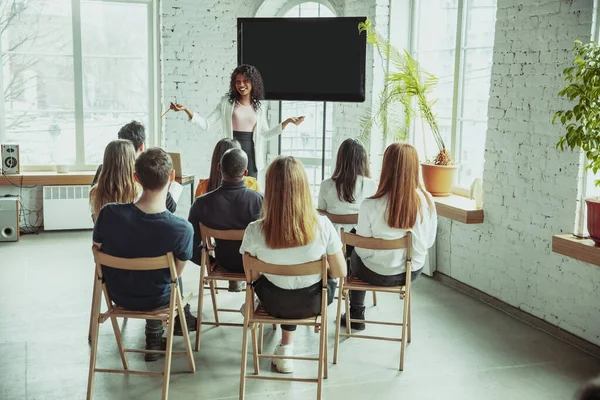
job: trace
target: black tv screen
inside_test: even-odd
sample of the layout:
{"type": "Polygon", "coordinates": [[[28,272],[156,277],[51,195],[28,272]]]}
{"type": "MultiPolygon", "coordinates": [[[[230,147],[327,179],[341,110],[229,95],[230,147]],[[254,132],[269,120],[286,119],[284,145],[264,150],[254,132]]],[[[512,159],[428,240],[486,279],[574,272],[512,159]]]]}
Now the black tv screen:
{"type": "Polygon", "coordinates": [[[255,66],[260,72],[264,81],[266,100],[332,101],[341,102],[364,102],[365,95],[366,34],[358,32],[358,24],[365,21],[367,17],[342,17],[338,18],[238,18],[238,64],[249,64],[255,66]]]}

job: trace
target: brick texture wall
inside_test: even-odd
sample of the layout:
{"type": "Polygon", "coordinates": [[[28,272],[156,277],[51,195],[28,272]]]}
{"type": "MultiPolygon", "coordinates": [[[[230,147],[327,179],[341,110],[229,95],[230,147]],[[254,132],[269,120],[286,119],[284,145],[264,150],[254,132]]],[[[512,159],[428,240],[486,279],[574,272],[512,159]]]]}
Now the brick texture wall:
{"type": "Polygon", "coordinates": [[[572,60],[571,51],[574,39],[589,40],[592,20],[592,0],[540,0],[533,2],[499,0],[498,5],[487,131],[484,174],[484,198],[485,224],[470,226],[440,218],[437,249],[439,271],[592,342],[600,345],[600,268],[552,253],[551,238],[553,234],[572,232],[577,194],[578,154],[574,152],[560,152],[555,149],[555,144],[562,131],[561,127],[551,125],[552,112],[568,105],[556,96],[563,84],[561,72],[572,60]]]}

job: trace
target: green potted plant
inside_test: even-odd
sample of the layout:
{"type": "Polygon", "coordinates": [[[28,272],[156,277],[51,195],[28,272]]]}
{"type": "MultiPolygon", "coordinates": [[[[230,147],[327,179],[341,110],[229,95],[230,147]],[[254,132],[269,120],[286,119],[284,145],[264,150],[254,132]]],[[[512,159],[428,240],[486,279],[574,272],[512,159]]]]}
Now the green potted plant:
{"type": "Polygon", "coordinates": [[[432,110],[437,100],[430,100],[430,93],[437,84],[438,80],[434,75],[423,70],[418,62],[406,50],[400,51],[372,27],[370,21],[366,20],[358,25],[359,33],[366,32],[368,43],[374,45],[383,59],[390,62],[393,69],[386,74],[383,90],[379,97],[378,105],[362,119],[363,132],[360,140],[367,141],[374,125],[380,126],[385,140],[403,141],[407,139],[410,128],[415,119],[419,118],[424,132],[426,123],[439,150],[434,159],[421,163],[423,181],[426,189],[434,196],[446,196],[450,195],[456,177],[457,165],[453,164],[440,133],[436,116],[432,110]]]}
{"type": "MultiPolygon", "coordinates": [[[[562,71],[565,81],[565,87],[557,94],[570,100],[574,104],[572,108],[558,111],[554,114],[553,123],[559,122],[566,128],[566,134],[560,137],[556,146],[563,152],[566,146],[572,150],[576,148],[582,149],[589,163],[586,168],[596,174],[600,168],[600,45],[592,42],[583,45],[581,41],[576,40],[573,52],[574,57],[573,64],[562,71]]],[[[600,198],[586,198],[587,210],[587,225],[589,234],[596,244],[600,246],[600,198]]],[[[596,180],[595,185],[600,187],[600,180],[596,180]]]]}

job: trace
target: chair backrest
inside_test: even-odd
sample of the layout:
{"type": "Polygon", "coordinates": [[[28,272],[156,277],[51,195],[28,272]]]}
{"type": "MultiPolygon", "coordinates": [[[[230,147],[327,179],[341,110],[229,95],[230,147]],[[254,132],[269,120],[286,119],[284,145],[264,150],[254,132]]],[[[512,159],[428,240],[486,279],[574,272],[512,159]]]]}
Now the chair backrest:
{"type": "Polygon", "coordinates": [[[200,229],[202,237],[202,242],[205,248],[212,249],[212,241],[209,239],[214,239],[234,241],[242,241],[244,236],[245,230],[218,230],[209,228],[204,225],[200,222],[200,229]]]}
{"type": "Polygon", "coordinates": [[[266,263],[244,252],[243,259],[244,268],[248,282],[250,282],[252,278],[252,272],[265,273],[281,276],[300,276],[320,274],[322,275],[323,287],[326,287],[327,283],[327,266],[326,255],[324,255],[318,260],[306,263],[299,264],[285,265],[274,264],[266,263]]]}
{"type": "Polygon", "coordinates": [[[92,246],[92,249],[99,276],[102,277],[101,265],[123,270],[140,271],[145,271],[165,269],[169,269],[173,280],[177,280],[177,276],[175,262],[173,254],[170,252],[162,256],[147,258],[121,258],[112,256],[102,252],[102,251],[95,246],[92,246]]]}
{"type": "MultiPolygon", "coordinates": [[[[344,232],[343,227],[341,230],[341,239],[343,244],[344,252],[346,252],[346,246],[349,245],[358,248],[374,250],[393,250],[406,249],[406,266],[407,276],[410,276],[412,264],[411,254],[412,244],[412,233],[408,232],[403,238],[390,240],[370,237],[365,237],[358,235],[344,232]]],[[[406,282],[411,282],[408,278],[406,282]]]]}
{"type": "Polygon", "coordinates": [[[322,210],[317,211],[322,215],[327,216],[330,221],[335,224],[346,225],[354,225],[358,224],[358,214],[332,214],[326,211],[322,210]]]}

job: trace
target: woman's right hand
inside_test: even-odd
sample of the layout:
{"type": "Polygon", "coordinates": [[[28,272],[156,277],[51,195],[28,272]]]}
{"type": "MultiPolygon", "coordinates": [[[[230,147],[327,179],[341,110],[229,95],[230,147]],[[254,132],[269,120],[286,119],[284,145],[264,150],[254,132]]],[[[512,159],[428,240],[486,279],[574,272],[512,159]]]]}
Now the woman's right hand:
{"type": "Polygon", "coordinates": [[[185,111],[187,108],[186,106],[182,104],[178,104],[171,102],[170,103],[170,109],[175,111],[177,112],[181,111],[185,111]]]}

